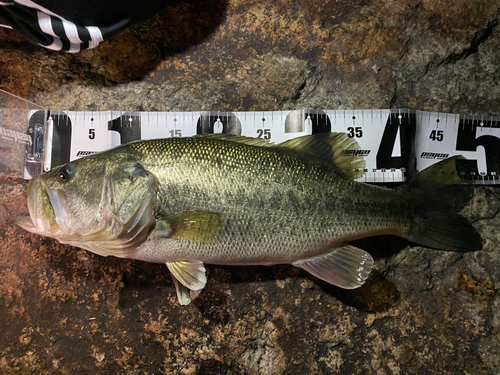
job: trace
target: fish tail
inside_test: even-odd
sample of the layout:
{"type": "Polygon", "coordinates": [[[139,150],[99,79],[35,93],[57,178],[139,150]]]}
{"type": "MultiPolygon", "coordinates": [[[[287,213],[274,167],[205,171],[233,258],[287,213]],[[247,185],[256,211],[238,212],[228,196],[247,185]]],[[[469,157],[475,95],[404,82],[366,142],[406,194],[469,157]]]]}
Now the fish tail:
{"type": "Polygon", "coordinates": [[[458,213],[469,202],[473,195],[473,187],[461,184],[456,168],[455,161],[462,157],[454,157],[438,163],[424,170],[409,183],[409,191],[414,211],[414,219],[405,238],[421,245],[444,250],[460,252],[482,250],[482,240],[478,232],[468,220],[458,213]]]}

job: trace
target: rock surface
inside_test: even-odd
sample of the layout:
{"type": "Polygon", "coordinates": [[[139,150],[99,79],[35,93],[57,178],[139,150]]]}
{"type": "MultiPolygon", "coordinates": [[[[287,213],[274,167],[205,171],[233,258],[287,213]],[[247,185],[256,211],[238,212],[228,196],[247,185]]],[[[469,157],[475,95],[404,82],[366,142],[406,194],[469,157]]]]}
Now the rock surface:
{"type": "MultiPolygon", "coordinates": [[[[458,254],[416,247],[393,238],[381,238],[364,244],[376,256],[376,270],[365,286],[355,291],[344,291],[322,282],[293,267],[210,267],[209,284],[191,306],[179,307],[170,277],[165,266],[99,256],[27,233],[14,224],[15,217],[25,210],[25,181],[2,179],[0,190],[0,314],[3,318],[0,345],[0,373],[182,373],[186,374],[229,373],[267,374],[336,373],[396,374],[447,373],[494,374],[500,372],[500,274],[499,229],[500,191],[495,188],[477,188],[472,203],[465,211],[485,240],[483,252],[458,254]]],[[[152,19],[126,30],[96,49],[75,55],[46,51],[27,42],[13,31],[0,29],[0,88],[52,109],[77,110],[272,110],[298,108],[412,108],[446,112],[500,115],[500,2],[492,0],[276,1],[272,2],[211,0],[173,4],[152,19]]]]}

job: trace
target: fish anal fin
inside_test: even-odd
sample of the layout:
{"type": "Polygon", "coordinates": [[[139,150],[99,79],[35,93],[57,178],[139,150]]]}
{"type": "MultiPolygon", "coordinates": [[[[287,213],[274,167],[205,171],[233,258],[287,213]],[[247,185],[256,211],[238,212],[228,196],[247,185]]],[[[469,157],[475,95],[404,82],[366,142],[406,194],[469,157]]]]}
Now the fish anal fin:
{"type": "Polygon", "coordinates": [[[373,259],[370,254],[359,248],[347,244],[341,247],[334,248],[330,253],[306,259],[295,261],[293,265],[303,269],[315,276],[329,283],[345,289],[354,289],[359,287],[364,284],[370,273],[373,267],[373,259]]]}
{"type": "Polygon", "coordinates": [[[355,139],[349,137],[344,133],[318,133],[320,134],[309,135],[298,137],[284,142],[278,145],[278,147],[290,148],[299,151],[304,152],[325,163],[335,166],[339,174],[348,179],[355,179],[363,176],[366,163],[362,154],[359,146],[355,139]]]}

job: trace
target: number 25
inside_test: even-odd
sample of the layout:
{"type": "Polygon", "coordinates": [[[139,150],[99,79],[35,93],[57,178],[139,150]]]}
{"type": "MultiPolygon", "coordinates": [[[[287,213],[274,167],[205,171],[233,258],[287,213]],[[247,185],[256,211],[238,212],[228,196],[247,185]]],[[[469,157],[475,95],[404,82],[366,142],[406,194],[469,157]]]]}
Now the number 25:
{"type": "Polygon", "coordinates": [[[258,129],[257,128],[258,138],[262,138],[266,140],[270,140],[271,138],[271,130],[269,129],[258,129]]]}

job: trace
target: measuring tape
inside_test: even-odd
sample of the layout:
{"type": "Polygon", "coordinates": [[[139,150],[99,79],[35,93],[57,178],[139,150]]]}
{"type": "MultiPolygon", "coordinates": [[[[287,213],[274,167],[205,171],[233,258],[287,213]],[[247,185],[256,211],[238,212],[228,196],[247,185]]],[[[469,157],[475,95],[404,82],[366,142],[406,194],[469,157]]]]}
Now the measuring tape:
{"type": "Polygon", "coordinates": [[[315,110],[305,109],[288,111],[236,112],[165,112],[71,111],[32,111],[29,118],[28,133],[32,141],[27,147],[24,177],[28,179],[61,164],[133,141],[160,138],[187,137],[205,133],[225,133],[265,139],[277,144],[299,136],[327,132],[342,132],[355,139],[361,148],[355,152],[364,157],[366,163],[365,174],[357,181],[372,183],[404,182],[416,173],[441,160],[456,155],[462,155],[468,160],[458,160],[461,178],[469,183],[482,184],[498,184],[500,173],[500,117],[479,117],[428,112],[409,109],[387,110],[315,110]]]}

